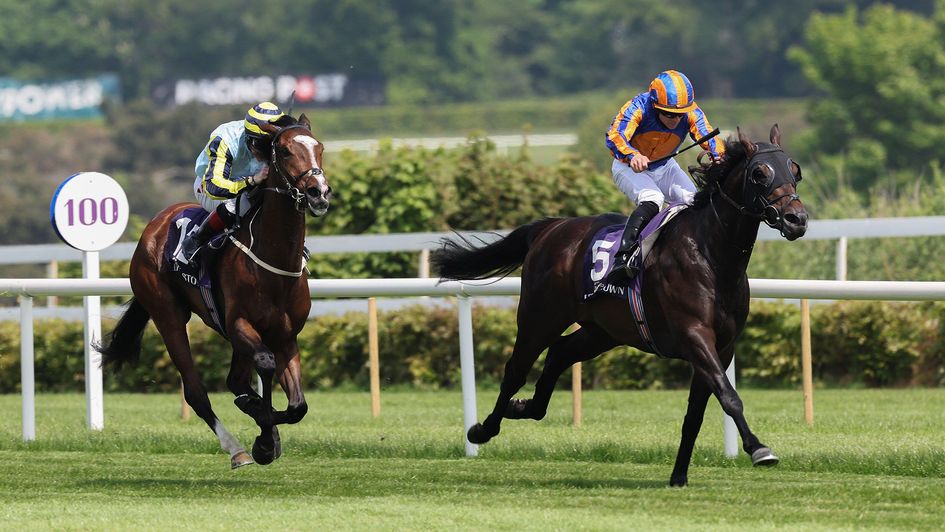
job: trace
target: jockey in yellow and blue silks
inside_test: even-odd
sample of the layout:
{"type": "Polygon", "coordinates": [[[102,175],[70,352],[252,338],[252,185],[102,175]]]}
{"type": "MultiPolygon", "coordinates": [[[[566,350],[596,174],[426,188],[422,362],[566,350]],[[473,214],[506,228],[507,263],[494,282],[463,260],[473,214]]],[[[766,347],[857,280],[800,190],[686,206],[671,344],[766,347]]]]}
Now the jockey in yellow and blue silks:
{"type": "Polygon", "coordinates": [[[206,210],[211,213],[196,230],[186,235],[174,260],[187,264],[198,250],[214,235],[232,224],[237,214],[244,215],[253,204],[249,194],[239,202],[239,213],[237,213],[237,196],[265,180],[268,174],[267,162],[271,146],[271,136],[260,127],[268,123],[275,123],[285,115],[276,105],[270,102],[262,102],[249,109],[243,120],[227,122],[214,129],[208,142],[197,158],[195,169],[194,194],[199,204],[206,210]]]}
{"type": "MultiPolygon", "coordinates": [[[[692,85],[686,75],[674,70],[661,72],[651,83],[649,89],[624,104],[614,118],[606,135],[606,144],[614,156],[612,174],[617,187],[637,205],[628,219],[616,258],[615,271],[631,277],[636,274],[629,263],[639,232],[662,208],[664,201],[690,203],[696,191],[695,186],[689,177],[672,158],[651,164],[649,161],[672,155],[684,140],[687,133],[695,140],[704,137],[713,129],[702,111],[695,102],[692,85]]],[[[717,161],[724,156],[724,143],[713,138],[700,145],[717,161]]]]}

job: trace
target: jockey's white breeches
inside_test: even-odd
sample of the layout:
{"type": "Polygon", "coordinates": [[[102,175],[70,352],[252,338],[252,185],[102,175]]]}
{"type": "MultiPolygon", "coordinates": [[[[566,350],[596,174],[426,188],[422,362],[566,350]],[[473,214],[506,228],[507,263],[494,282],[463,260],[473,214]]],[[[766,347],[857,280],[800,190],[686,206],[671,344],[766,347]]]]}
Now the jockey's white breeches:
{"type": "Polygon", "coordinates": [[[678,202],[691,203],[696,191],[696,187],[690,178],[679,166],[675,160],[670,159],[663,165],[653,170],[645,170],[641,172],[634,172],[627,163],[614,159],[612,166],[613,179],[618,188],[632,201],[637,205],[646,201],[653,202],[662,209],[664,201],[671,203],[678,202]]]}

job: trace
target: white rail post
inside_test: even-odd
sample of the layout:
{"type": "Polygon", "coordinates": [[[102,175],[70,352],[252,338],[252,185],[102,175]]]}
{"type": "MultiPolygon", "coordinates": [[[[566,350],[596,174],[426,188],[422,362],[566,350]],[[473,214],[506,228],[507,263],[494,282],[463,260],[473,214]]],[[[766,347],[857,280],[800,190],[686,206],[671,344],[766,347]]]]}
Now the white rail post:
{"type": "MultiPolygon", "coordinates": [[[[92,348],[92,344],[101,341],[101,296],[84,296],[85,323],[85,375],[87,407],[87,423],[89,428],[93,430],[104,430],[103,386],[103,382],[101,366],[101,354],[92,348]]],[[[95,251],[83,251],[83,276],[87,279],[100,279],[99,252],[95,251]]]]}
{"type": "Polygon", "coordinates": [[[478,445],[469,442],[466,435],[470,427],[477,423],[476,391],[475,387],[473,329],[472,324],[472,306],[470,297],[460,295],[458,299],[458,323],[460,350],[461,382],[464,411],[464,428],[463,437],[465,444],[465,454],[470,457],[478,455],[478,445]]]}
{"type": "Polygon", "coordinates": [[[430,249],[425,248],[420,251],[418,262],[418,278],[429,278],[430,274],[430,264],[429,260],[430,254],[430,249]]]}
{"type": "Polygon", "coordinates": [[[22,429],[24,441],[35,441],[35,399],[33,317],[33,298],[29,296],[20,296],[20,305],[21,377],[22,399],[22,429]]]}
{"type": "Polygon", "coordinates": [[[848,240],[846,236],[838,238],[836,249],[836,280],[843,281],[847,280],[847,248],[848,240]]]}
{"type": "MultiPolygon", "coordinates": [[[[735,458],[738,456],[738,432],[733,419],[725,413],[723,422],[724,428],[724,445],[726,457],[735,458]]],[[[726,376],[734,389],[736,384],[735,369],[735,358],[733,357],[730,364],[726,371],[726,376]]]]}
{"type": "MultiPolygon", "coordinates": [[[[51,260],[47,265],[47,278],[54,279],[58,278],[58,260],[51,260]]],[[[47,297],[47,307],[54,308],[58,306],[58,296],[52,295],[47,297]]]]}

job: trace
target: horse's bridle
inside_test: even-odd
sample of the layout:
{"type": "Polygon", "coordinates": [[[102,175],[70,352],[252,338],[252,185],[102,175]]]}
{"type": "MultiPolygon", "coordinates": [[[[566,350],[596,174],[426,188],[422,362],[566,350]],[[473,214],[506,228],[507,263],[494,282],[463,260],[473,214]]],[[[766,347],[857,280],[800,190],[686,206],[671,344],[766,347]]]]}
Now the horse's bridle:
{"type": "MultiPolygon", "coordinates": [[[[306,212],[307,196],[306,191],[309,183],[313,178],[323,175],[323,170],[316,165],[292,178],[279,164],[276,151],[277,141],[281,135],[287,131],[295,129],[301,129],[309,133],[309,128],[300,124],[295,124],[282,128],[276,132],[271,141],[271,156],[270,154],[271,165],[282,179],[285,184],[285,188],[281,187],[269,187],[262,189],[275,192],[290,197],[295,203],[295,207],[298,212],[306,212]],[[293,184],[298,182],[304,178],[305,180],[301,189],[293,184]]],[[[328,194],[332,190],[328,185],[328,194]]]]}
{"type": "MultiPolygon", "coordinates": [[[[741,216],[746,216],[763,221],[784,236],[784,225],[783,208],[775,205],[785,198],[789,198],[784,207],[800,197],[796,193],[796,184],[801,180],[800,166],[786,155],[780,146],[775,144],[757,143],[758,148],[751,156],[745,166],[742,184],[742,203],[737,202],[725,193],[721,186],[716,189],[720,196],[736,209],[741,216]],[[795,193],[785,194],[769,200],[767,196],[774,190],[786,184],[792,184],[795,188],[795,193]],[[792,165],[798,166],[797,178],[793,175],[792,165]],[[780,166],[786,167],[786,172],[779,172],[774,169],[780,166]],[[763,176],[764,180],[754,178],[755,175],[763,176]],[[768,171],[764,171],[766,166],[768,171]]],[[[710,202],[717,219],[721,220],[710,195],[710,202]]]]}

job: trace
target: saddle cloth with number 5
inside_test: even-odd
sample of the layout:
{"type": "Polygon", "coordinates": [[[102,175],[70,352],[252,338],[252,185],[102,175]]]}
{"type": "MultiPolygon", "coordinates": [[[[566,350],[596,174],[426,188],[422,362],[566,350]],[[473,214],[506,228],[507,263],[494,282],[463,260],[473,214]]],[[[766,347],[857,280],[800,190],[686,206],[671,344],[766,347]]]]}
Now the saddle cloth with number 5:
{"type": "MultiPolygon", "coordinates": [[[[599,294],[606,294],[618,297],[627,297],[628,279],[618,284],[607,281],[614,264],[614,256],[619,248],[624,228],[624,223],[602,227],[595,235],[585,253],[584,268],[584,301],[599,294]]],[[[634,254],[632,260],[641,265],[657,239],[662,229],[671,219],[688,206],[683,203],[675,203],[660,212],[644,227],[639,236],[638,247],[639,251],[634,254]]]]}

